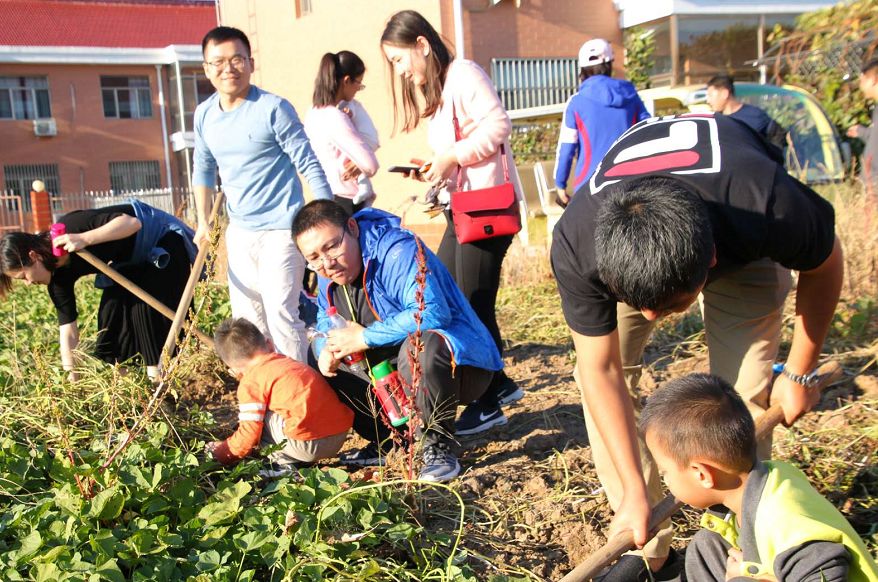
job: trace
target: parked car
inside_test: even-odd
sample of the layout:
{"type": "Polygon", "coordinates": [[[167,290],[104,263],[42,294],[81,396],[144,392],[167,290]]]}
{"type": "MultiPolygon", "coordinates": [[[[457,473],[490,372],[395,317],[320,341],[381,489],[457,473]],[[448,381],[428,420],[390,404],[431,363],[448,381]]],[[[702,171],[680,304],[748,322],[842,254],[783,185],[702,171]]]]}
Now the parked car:
{"type": "MultiPolygon", "coordinates": [[[[735,95],[742,101],[761,108],[788,131],[788,146],[785,151],[787,171],[807,183],[824,183],[843,179],[846,162],[850,156],[847,144],[843,144],[834,126],[817,100],[808,91],[792,85],[777,86],[743,82],[735,82],[735,95]]],[[[640,95],[648,109],[656,116],[687,112],[711,112],[706,100],[706,88],[702,85],[656,88],[641,91],[640,95]]]]}

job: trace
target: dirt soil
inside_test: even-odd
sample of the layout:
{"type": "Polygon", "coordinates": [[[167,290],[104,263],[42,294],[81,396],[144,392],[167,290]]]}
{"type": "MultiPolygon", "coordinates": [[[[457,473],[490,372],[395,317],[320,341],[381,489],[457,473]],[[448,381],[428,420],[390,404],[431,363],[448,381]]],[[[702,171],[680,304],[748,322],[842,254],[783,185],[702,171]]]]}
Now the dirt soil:
{"type": "MultiPolygon", "coordinates": [[[[573,361],[569,346],[525,344],[512,347],[506,352],[507,372],[525,391],[524,399],[505,408],[509,423],[476,436],[460,438],[462,474],[454,484],[467,506],[467,522],[462,542],[482,580],[499,573],[538,580],[558,580],[603,544],[612,513],[595,476],[577,388],[571,374],[573,361]]],[[[836,448],[830,440],[876,425],[875,405],[878,400],[878,378],[864,374],[831,388],[818,408],[799,423],[796,430],[775,429],[775,457],[788,458],[827,477],[817,487],[844,511],[860,532],[868,532],[878,516],[874,500],[878,492],[875,430],[836,448]],[[837,473],[828,472],[826,465],[811,461],[811,455],[826,451],[833,468],[846,467],[837,473]],[[800,441],[811,442],[810,450],[800,441]]],[[[236,418],[235,383],[228,377],[215,374],[187,390],[184,399],[195,402],[214,413],[221,434],[231,432],[236,418]]],[[[707,369],[706,358],[698,354],[647,367],[640,384],[645,394],[670,377],[707,369]]],[[[455,524],[444,515],[454,515],[454,502],[450,497],[430,506],[425,516],[432,527],[451,530],[455,524]]],[[[679,529],[674,546],[683,547],[694,532],[699,514],[687,509],[675,520],[679,529]]],[[[346,447],[357,447],[364,443],[353,437],[346,447]]],[[[392,468],[384,478],[399,478],[392,468]]]]}

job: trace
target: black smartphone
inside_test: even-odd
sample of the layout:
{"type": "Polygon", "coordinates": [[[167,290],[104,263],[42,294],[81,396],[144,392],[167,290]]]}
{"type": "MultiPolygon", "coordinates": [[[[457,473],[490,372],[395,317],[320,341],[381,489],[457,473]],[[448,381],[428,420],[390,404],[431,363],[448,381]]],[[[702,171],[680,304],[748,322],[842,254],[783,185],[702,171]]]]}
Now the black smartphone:
{"type": "Polygon", "coordinates": [[[416,166],[400,165],[395,165],[388,168],[388,172],[393,172],[406,174],[406,175],[412,172],[420,173],[420,167],[416,166]]]}

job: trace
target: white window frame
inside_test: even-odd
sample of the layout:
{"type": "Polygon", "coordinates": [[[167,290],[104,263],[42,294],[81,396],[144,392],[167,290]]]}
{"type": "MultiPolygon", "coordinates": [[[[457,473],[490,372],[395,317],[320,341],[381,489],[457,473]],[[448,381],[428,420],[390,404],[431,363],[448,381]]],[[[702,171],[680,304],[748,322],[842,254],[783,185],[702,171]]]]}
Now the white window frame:
{"type": "Polygon", "coordinates": [[[152,101],[152,90],[150,81],[148,75],[100,75],[101,88],[102,106],[104,110],[104,117],[108,119],[149,119],[153,117],[154,113],[154,109],[152,101]],[[128,99],[131,106],[131,117],[120,117],[120,104],[119,91],[128,91],[134,99],[128,99]],[[108,91],[112,92],[114,105],[115,115],[108,114],[104,102],[104,93],[108,91]],[[125,86],[105,86],[104,84],[106,79],[126,79],[129,84],[125,86]],[[141,98],[144,94],[147,98],[146,100],[149,104],[149,111],[146,115],[141,110],[141,98]],[[147,83],[147,87],[131,86],[130,84],[133,79],[145,79],[147,83]]]}
{"type": "Polygon", "coordinates": [[[26,76],[0,75],[0,80],[15,79],[24,86],[12,87],[0,87],[0,93],[5,93],[8,97],[11,109],[11,117],[0,117],[3,120],[26,120],[51,118],[51,96],[49,92],[48,77],[44,76],[26,76]],[[17,95],[20,102],[22,94],[28,94],[23,103],[31,103],[33,116],[28,116],[26,104],[19,108],[15,106],[17,95]],[[47,110],[44,115],[40,115],[39,106],[40,101],[37,97],[38,92],[45,95],[47,110]],[[30,81],[35,81],[39,84],[44,84],[44,87],[28,86],[30,81]],[[22,109],[23,116],[17,116],[17,109],[22,109]]]}

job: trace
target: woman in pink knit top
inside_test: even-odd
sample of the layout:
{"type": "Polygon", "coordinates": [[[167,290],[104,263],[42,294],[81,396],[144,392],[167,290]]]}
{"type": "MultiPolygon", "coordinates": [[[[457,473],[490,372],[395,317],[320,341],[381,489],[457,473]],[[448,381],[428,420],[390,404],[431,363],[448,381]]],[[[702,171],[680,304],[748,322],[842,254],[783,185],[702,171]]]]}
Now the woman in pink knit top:
{"type": "Polygon", "coordinates": [[[306,115],[304,125],[312,147],[320,162],[336,200],[351,213],[371,204],[375,197],[367,178],[377,173],[378,163],[374,151],[378,146],[377,134],[373,135],[375,128],[365,110],[353,98],[364,86],[362,82],[365,71],[364,62],[354,53],[347,50],[337,53],[326,53],[321,60],[313,95],[313,106],[306,115]],[[359,131],[360,126],[367,129],[359,131]]]}
{"type": "MultiPolygon", "coordinates": [[[[423,173],[412,173],[410,177],[434,183],[446,182],[438,199],[447,205],[450,201],[450,192],[457,188],[458,172],[462,172],[461,185],[462,190],[473,190],[501,184],[505,181],[500,148],[504,143],[511,180],[520,200],[521,189],[508,140],[511,130],[511,122],[486,72],[473,61],[454,59],[449,48],[437,32],[422,15],[414,11],[406,10],[394,14],[388,22],[381,39],[382,50],[396,75],[392,82],[395,113],[395,129],[401,125],[402,131],[412,131],[424,119],[428,119],[428,139],[433,155],[423,173]],[[461,137],[456,141],[453,119],[457,116],[461,137]]],[[[450,272],[479,317],[488,329],[502,355],[502,342],[494,311],[503,259],[512,241],[511,234],[461,245],[457,240],[449,210],[445,211],[447,226],[437,255],[450,272]]],[[[480,401],[470,404],[456,423],[457,435],[474,434],[508,421],[499,406],[520,399],[524,392],[500,370],[480,401]]]]}

